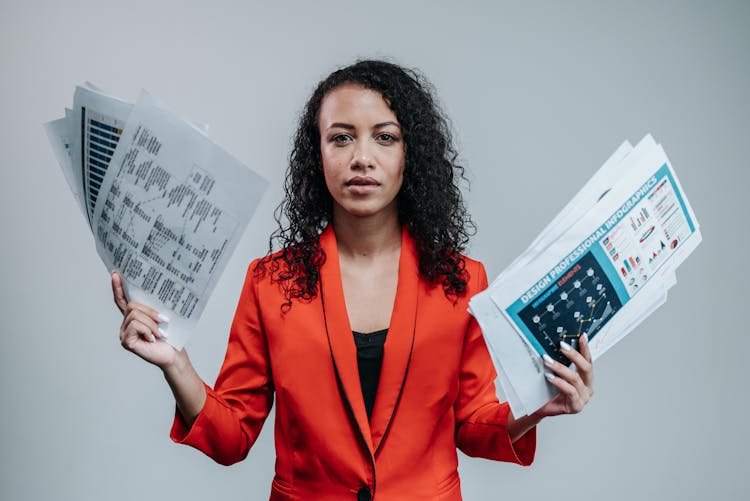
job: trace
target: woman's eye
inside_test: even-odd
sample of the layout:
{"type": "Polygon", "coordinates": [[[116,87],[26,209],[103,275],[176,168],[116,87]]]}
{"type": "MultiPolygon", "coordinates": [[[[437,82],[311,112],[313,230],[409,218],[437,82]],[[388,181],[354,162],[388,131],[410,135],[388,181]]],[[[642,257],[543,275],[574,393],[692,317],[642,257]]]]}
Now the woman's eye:
{"type": "Polygon", "coordinates": [[[331,140],[336,144],[345,144],[351,141],[353,139],[347,134],[338,134],[334,136],[333,136],[331,140]]]}
{"type": "Polygon", "coordinates": [[[390,143],[396,141],[397,137],[392,134],[388,133],[382,133],[377,136],[377,140],[381,142],[390,143]]]}

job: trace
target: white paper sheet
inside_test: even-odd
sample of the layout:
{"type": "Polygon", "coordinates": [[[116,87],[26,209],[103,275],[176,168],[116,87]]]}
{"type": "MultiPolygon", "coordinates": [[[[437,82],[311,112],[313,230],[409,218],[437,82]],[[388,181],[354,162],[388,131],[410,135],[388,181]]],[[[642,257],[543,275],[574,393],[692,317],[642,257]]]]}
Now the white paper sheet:
{"type": "Polygon", "coordinates": [[[73,123],[75,138],[72,150],[72,164],[77,183],[81,188],[81,193],[85,194],[84,203],[90,225],[98,195],[110,161],[132,108],[131,104],[104,93],[90,84],[78,86],[74,94],[73,123]]]}
{"type": "Polygon", "coordinates": [[[498,382],[516,416],[528,414],[543,405],[557,392],[546,380],[541,355],[546,354],[564,363],[569,363],[558,347],[561,340],[576,346],[579,335],[588,334],[593,358],[597,358],[621,339],[666,300],[668,289],[676,283],[675,270],[701,241],[699,225],[664,151],[649,134],[633,149],[626,141],[519,257],[493,281],[489,289],[473,297],[470,306],[482,329],[498,373],[498,382]]]}
{"type": "Polygon", "coordinates": [[[267,182],[211,141],[206,134],[206,127],[192,124],[180,118],[147,93],[142,92],[135,106],[111,96],[89,83],[76,88],[73,111],[66,118],[44,124],[57,160],[92,229],[98,252],[107,269],[118,271],[122,276],[128,299],[151,305],[170,319],[160,326],[174,347],[180,349],[191,335],[214,287],[267,186],[267,182]]]}
{"type": "Polygon", "coordinates": [[[64,118],[52,121],[44,124],[45,130],[53,150],[55,157],[80,209],[85,218],[88,219],[88,215],[85,207],[82,183],[74,169],[72,157],[72,150],[75,136],[74,132],[74,114],[72,110],[66,109],[64,118]]]}

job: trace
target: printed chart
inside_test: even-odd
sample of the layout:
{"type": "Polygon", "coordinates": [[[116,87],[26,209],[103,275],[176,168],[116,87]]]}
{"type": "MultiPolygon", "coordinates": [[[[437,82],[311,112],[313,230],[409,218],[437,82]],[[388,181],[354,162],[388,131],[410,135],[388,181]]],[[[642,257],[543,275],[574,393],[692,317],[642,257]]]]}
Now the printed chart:
{"type": "Polygon", "coordinates": [[[82,159],[83,163],[83,179],[88,185],[84,187],[88,197],[87,203],[89,213],[93,214],[100,189],[110,161],[121,135],[124,124],[103,114],[83,107],[81,111],[84,143],[82,159]]]}
{"type": "Polygon", "coordinates": [[[555,359],[567,365],[571,362],[561,351],[559,347],[560,340],[577,347],[580,336],[585,332],[591,340],[596,334],[622,306],[620,301],[610,281],[591,252],[587,252],[567,273],[549,287],[533,302],[519,312],[519,316],[529,330],[543,348],[555,359]]]}
{"type": "Polygon", "coordinates": [[[190,318],[209,285],[212,275],[224,256],[239,223],[234,216],[212,201],[215,179],[195,164],[191,167],[186,179],[177,180],[157,162],[162,143],[148,128],[139,127],[132,145],[126,152],[120,165],[116,166],[115,176],[106,195],[97,226],[97,237],[101,245],[112,257],[112,266],[120,271],[125,278],[185,318],[190,318]]]}

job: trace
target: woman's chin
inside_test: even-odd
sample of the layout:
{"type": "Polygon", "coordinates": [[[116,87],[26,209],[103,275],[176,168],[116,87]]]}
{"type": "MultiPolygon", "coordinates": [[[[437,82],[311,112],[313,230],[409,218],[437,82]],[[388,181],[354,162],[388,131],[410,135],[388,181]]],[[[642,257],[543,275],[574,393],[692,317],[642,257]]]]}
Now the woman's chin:
{"type": "Polygon", "coordinates": [[[342,216],[360,218],[386,217],[390,215],[397,215],[397,210],[395,204],[391,204],[384,206],[378,203],[371,203],[375,201],[359,201],[361,202],[349,203],[339,207],[342,214],[342,216]]]}

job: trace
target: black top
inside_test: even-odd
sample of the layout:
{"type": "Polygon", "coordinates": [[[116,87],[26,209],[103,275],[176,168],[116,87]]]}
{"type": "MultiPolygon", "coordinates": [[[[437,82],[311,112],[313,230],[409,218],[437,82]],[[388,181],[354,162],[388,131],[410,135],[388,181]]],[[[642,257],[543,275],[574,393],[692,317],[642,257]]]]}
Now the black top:
{"type": "Polygon", "coordinates": [[[388,329],[382,330],[366,334],[353,331],[354,339],[357,350],[357,356],[361,388],[366,408],[368,419],[370,419],[372,414],[381,370],[384,350],[384,345],[388,329]]]}

